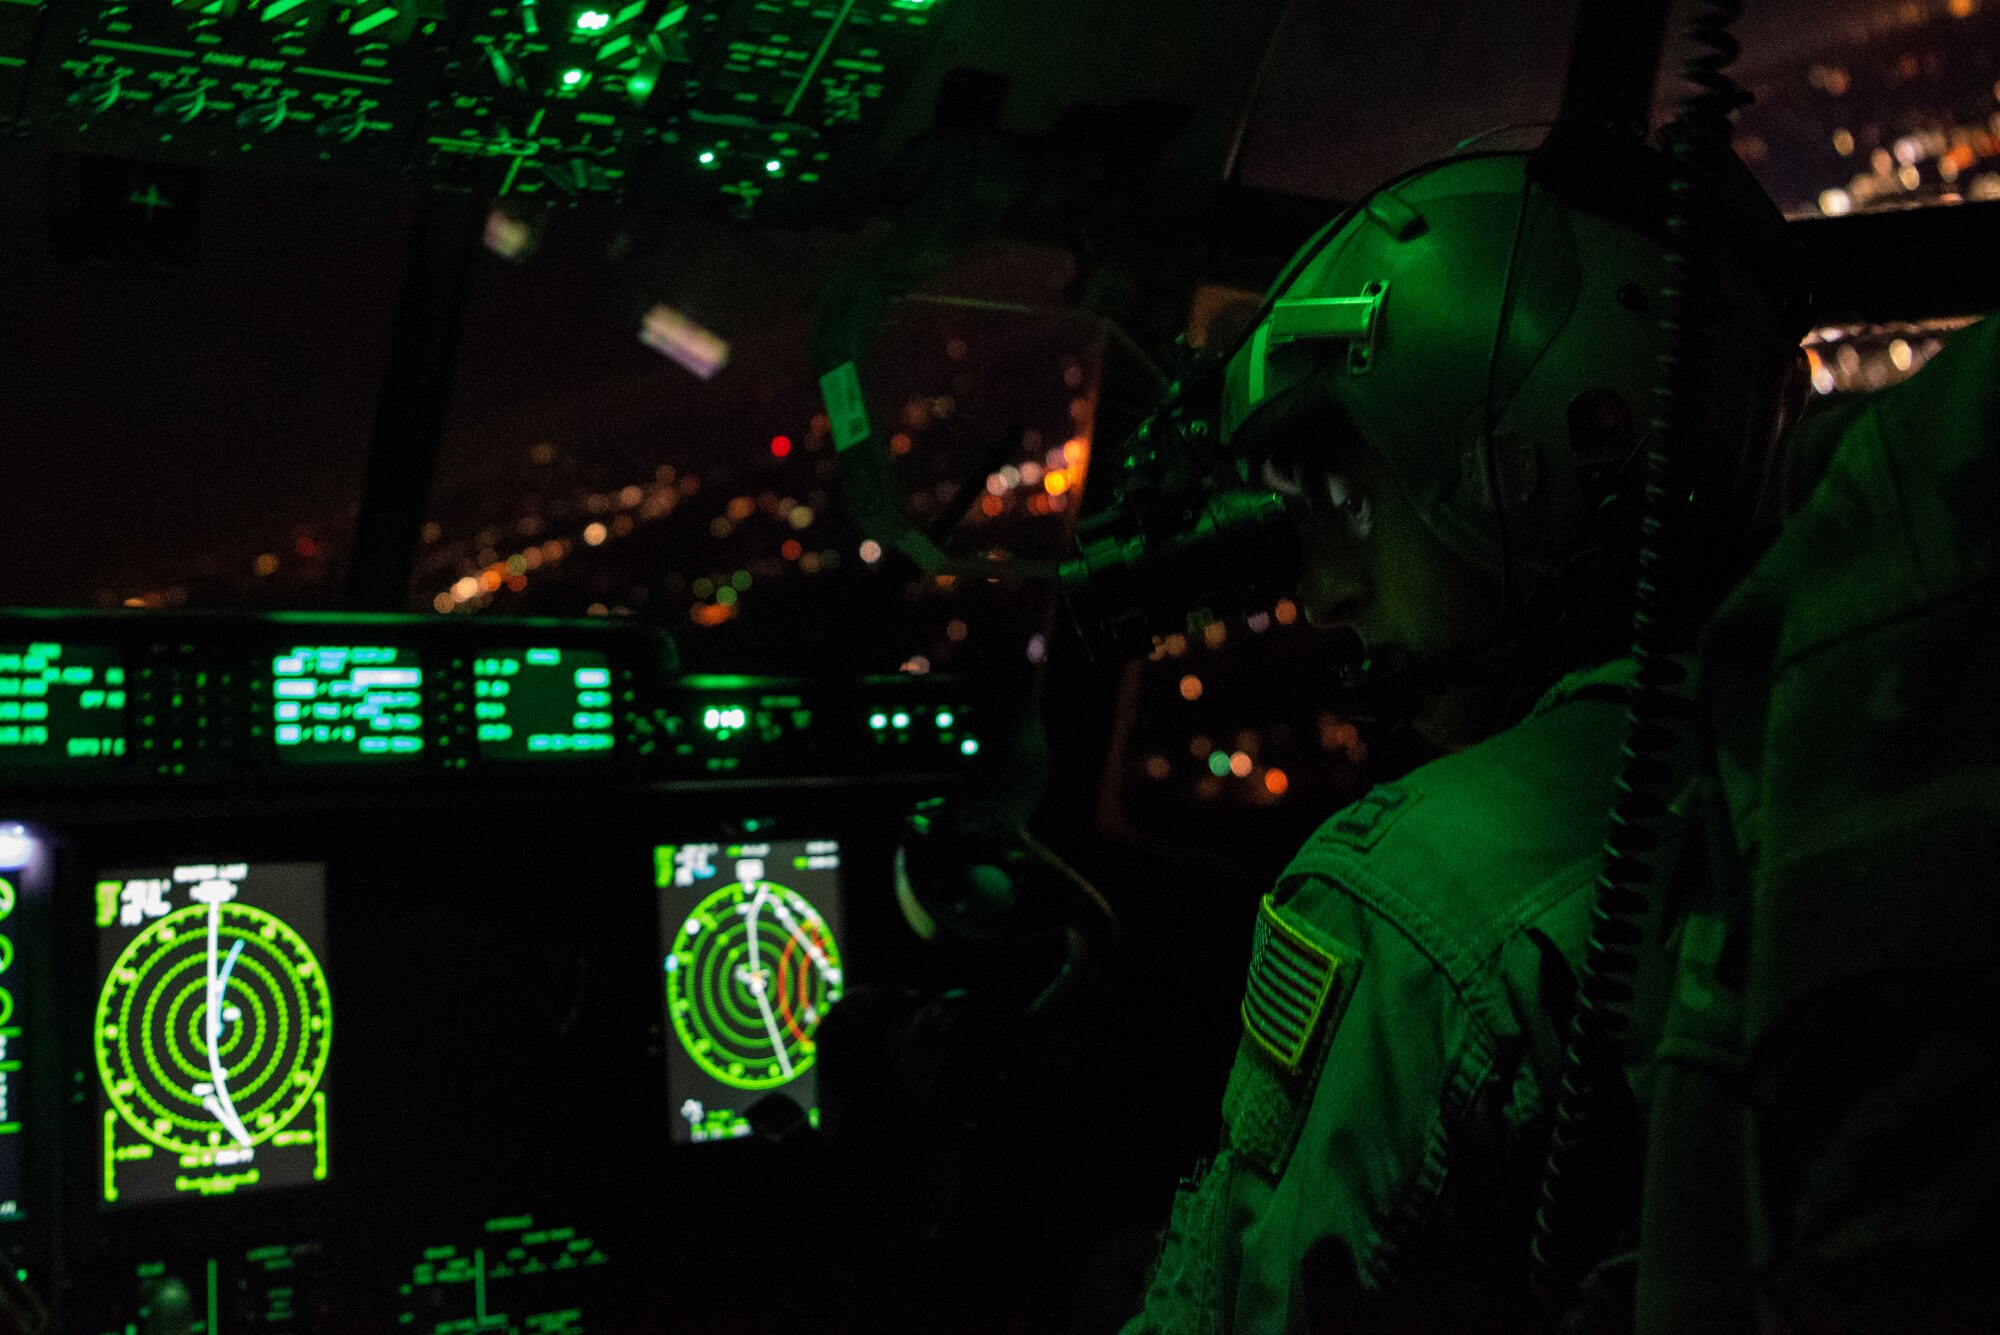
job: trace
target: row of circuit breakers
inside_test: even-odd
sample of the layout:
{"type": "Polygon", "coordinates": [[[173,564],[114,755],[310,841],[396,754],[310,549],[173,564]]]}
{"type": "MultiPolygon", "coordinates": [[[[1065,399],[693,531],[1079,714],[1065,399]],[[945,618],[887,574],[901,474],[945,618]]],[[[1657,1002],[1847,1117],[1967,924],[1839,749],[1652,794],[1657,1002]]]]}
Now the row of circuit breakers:
{"type": "Polygon", "coordinates": [[[542,202],[600,200],[771,220],[810,216],[840,183],[840,168],[855,166],[954,0],[0,0],[0,124],[78,152],[198,165],[238,163],[274,170],[404,180],[542,202]]]}

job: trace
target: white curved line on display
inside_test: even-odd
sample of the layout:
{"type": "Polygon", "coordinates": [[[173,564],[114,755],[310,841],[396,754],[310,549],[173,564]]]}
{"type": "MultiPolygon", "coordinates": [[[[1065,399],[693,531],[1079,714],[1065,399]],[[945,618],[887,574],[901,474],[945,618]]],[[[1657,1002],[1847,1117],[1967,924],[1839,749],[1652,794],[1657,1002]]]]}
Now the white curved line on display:
{"type": "Polygon", "coordinates": [[[746,916],[750,967],[749,985],[757,1001],[762,1018],[783,1075],[788,1079],[794,1074],[785,1046],[780,1036],[760,968],[758,951],[757,918],[760,907],[768,898],[768,885],[760,882],[746,916]]]}
{"type": "Polygon", "coordinates": [[[202,1099],[203,1106],[219,1120],[240,1145],[249,1148],[251,1140],[230,1098],[217,1046],[221,1031],[221,997],[223,988],[243,945],[241,939],[234,943],[226,965],[218,975],[217,954],[219,942],[220,902],[210,902],[208,918],[207,949],[207,1041],[209,1064],[214,1092],[202,1099]]]}

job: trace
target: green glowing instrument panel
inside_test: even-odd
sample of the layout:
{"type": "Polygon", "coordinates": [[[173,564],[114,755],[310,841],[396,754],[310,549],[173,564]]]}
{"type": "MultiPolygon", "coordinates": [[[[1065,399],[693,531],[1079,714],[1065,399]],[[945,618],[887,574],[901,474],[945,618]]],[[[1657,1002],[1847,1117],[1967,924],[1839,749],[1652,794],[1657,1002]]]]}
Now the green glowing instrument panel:
{"type": "Polygon", "coordinates": [[[126,749],[127,681],[121,654],[112,646],[40,642],[0,644],[0,757],[8,764],[54,764],[111,760],[123,755],[126,749]]]}
{"type": "Polygon", "coordinates": [[[477,745],[482,758],[520,760],[606,753],[614,748],[616,723],[610,666],[603,653],[545,647],[503,650],[479,657],[473,664],[477,745]]]}
{"type": "Polygon", "coordinates": [[[675,1037],[669,1060],[670,1093],[678,1114],[673,1136],[678,1144],[730,1139],[750,1134],[749,1109],[762,1098],[781,1092],[815,1125],[818,1117],[815,1030],[829,1008],[841,998],[846,978],[837,934],[841,907],[840,844],[831,840],[661,845],[655,851],[666,1013],[675,1037]]]}
{"type": "Polygon", "coordinates": [[[533,202],[624,201],[746,218],[809,220],[824,208],[841,173],[865,169],[873,139],[914,77],[942,18],[963,0],[615,0],[167,0],[137,5],[115,0],[43,0],[0,26],[0,117],[11,115],[26,90],[26,126],[64,148],[142,159],[408,180],[533,202]],[[24,22],[46,7],[46,23],[24,22]]]}
{"type": "Polygon", "coordinates": [[[273,736],[281,760],[302,763],[332,763],[417,757],[424,749],[424,672],[416,652],[387,646],[300,645],[274,658],[271,677],[273,736]]]}
{"type": "Polygon", "coordinates": [[[927,784],[980,779],[994,771],[1021,697],[1016,682],[904,676],[826,680],[680,674],[673,641],[660,628],[607,618],[576,620],[302,613],[209,615],[0,609],[0,792],[235,787],[258,793],[345,786],[379,792],[480,780],[535,784],[829,779],[873,784],[889,773],[927,784]]]}
{"type": "Polygon", "coordinates": [[[449,1241],[440,1240],[412,1258],[398,1288],[401,1303],[395,1317],[398,1328],[424,1335],[460,1335],[464,1332],[516,1331],[566,1335],[600,1329],[585,1319],[592,1314],[585,1294],[611,1260],[605,1241],[586,1228],[533,1213],[497,1216],[449,1241]]]}
{"type": "Polygon", "coordinates": [[[96,881],[94,902],[99,986],[93,1023],[97,1119],[102,1134],[101,1191],[106,1206],[225,1196],[325,1181],[329,1173],[327,1068],[333,1037],[333,1006],[326,970],[325,869],[318,863],[198,864],[107,872],[96,881]]]}

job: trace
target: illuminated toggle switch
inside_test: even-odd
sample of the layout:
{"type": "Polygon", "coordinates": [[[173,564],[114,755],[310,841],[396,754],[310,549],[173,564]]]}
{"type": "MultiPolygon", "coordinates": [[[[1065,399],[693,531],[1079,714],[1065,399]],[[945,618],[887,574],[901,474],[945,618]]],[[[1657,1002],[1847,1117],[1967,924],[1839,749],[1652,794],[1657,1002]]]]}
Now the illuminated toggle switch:
{"type": "Polygon", "coordinates": [[[595,163],[581,158],[547,163],[543,167],[543,174],[553,185],[568,195],[605,190],[610,186],[610,178],[604,170],[595,163]]]}
{"type": "Polygon", "coordinates": [[[153,106],[153,115],[165,119],[174,119],[184,123],[192,123],[207,106],[206,88],[193,88],[170,94],[159,99],[153,106]]]}
{"type": "Polygon", "coordinates": [[[407,36],[407,24],[397,26],[399,30],[388,30],[402,15],[403,0],[392,3],[387,0],[364,0],[351,8],[348,23],[349,35],[359,37],[374,34],[377,40],[395,41],[407,36]]]}
{"type": "Polygon", "coordinates": [[[248,106],[237,114],[236,123],[240,128],[268,134],[280,128],[288,118],[288,98],[281,97],[248,106]]]}
{"type": "Polygon", "coordinates": [[[349,143],[354,142],[368,127],[366,110],[354,110],[321,120],[315,130],[319,136],[349,143]]]}
{"type": "Polygon", "coordinates": [[[70,93],[66,99],[68,106],[87,112],[106,112],[117,103],[122,93],[122,81],[114,77],[87,83],[70,93]]]}

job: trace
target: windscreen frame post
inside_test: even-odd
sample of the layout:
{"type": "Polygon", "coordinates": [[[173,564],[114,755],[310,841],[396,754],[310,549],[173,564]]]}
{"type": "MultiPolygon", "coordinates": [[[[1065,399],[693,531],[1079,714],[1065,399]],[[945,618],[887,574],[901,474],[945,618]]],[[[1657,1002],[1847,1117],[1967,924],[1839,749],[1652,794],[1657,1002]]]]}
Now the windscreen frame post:
{"type": "Polygon", "coordinates": [[[475,264],[488,211],[473,194],[425,190],[416,194],[408,253],[389,354],[368,451],[362,497],[346,579],[344,604],[353,611],[405,611],[432,493],[442,437],[451,404],[475,264]]]}

